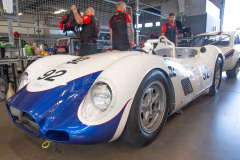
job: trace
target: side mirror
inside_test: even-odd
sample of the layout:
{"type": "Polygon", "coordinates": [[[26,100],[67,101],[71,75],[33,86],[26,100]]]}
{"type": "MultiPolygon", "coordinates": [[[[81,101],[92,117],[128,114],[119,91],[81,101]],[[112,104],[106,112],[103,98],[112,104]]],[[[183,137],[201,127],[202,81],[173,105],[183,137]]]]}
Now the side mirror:
{"type": "Polygon", "coordinates": [[[206,48],[205,47],[201,47],[200,51],[201,53],[205,53],[206,52],[206,48]]]}

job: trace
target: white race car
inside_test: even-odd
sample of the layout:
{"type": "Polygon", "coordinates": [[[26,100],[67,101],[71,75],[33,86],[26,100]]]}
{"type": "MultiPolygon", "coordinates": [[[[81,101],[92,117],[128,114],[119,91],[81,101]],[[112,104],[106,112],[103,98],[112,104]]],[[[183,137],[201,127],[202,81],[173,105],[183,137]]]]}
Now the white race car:
{"type": "Polygon", "coordinates": [[[200,34],[193,38],[189,45],[191,47],[200,47],[211,44],[217,46],[222,52],[224,56],[224,60],[223,62],[224,66],[223,67],[223,71],[226,71],[227,76],[230,77],[237,77],[238,73],[239,73],[240,61],[240,32],[238,31],[233,31],[229,32],[218,32],[206,33],[200,34]]]}
{"type": "Polygon", "coordinates": [[[175,48],[171,42],[165,39],[165,43],[159,43],[159,39],[147,41],[152,45],[144,48],[142,51],[116,51],[82,57],[66,55],[56,55],[40,59],[32,63],[24,72],[19,83],[19,91],[9,99],[6,102],[10,117],[15,125],[34,136],[51,141],[78,144],[92,144],[113,141],[121,136],[126,141],[137,146],[145,146],[154,141],[161,131],[166,121],[167,117],[180,109],[197,97],[204,94],[214,95],[219,90],[223,63],[223,57],[220,50],[214,46],[208,46],[200,48],[175,48]],[[157,47],[154,50],[153,43],[158,43],[157,47]],[[168,43],[172,45],[172,48],[167,47],[168,43]]]}

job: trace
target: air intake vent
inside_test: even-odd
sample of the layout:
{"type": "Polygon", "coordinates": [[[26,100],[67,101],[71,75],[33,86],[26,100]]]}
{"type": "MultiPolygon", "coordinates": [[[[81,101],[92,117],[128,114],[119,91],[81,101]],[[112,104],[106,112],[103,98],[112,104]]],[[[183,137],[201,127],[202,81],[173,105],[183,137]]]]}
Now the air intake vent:
{"type": "MultiPolygon", "coordinates": [[[[27,113],[25,112],[23,112],[20,119],[18,119],[20,118],[12,114],[10,109],[9,108],[13,121],[18,124],[20,128],[22,128],[35,135],[38,135],[39,133],[39,128],[37,123],[33,117],[27,113]]],[[[14,109],[17,110],[19,109],[14,109]]]]}
{"type": "Polygon", "coordinates": [[[181,82],[185,96],[186,96],[194,91],[193,90],[193,89],[189,78],[184,78],[186,79],[182,79],[181,82]]]}

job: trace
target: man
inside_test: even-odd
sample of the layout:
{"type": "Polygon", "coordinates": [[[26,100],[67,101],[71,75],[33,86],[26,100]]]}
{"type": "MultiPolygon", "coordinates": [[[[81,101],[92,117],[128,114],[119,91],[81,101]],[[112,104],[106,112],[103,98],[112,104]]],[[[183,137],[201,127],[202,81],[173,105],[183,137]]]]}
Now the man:
{"type": "Polygon", "coordinates": [[[133,28],[130,14],[126,12],[126,5],[123,1],[119,1],[116,6],[117,7],[117,11],[112,17],[109,22],[110,36],[111,41],[112,39],[113,49],[114,50],[126,51],[128,50],[134,46],[133,32],[133,28]],[[130,38],[130,43],[128,37],[128,35],[130,38]]]}
{"type": "Polygon", "coordinates": [[[174,24],[175,20],[175,15],[174,13],[170,13],[169,16],[169,21],[163,24],[161,31],[161,36],[164,36],[169,40],[174,43],[177,48],[178,45],[178,41],[177,37],[178,33],[178,29],[176,25],[174,24]]]}
{"type": "Polygon", "coordinates": [[[97,37],[99,36],[100,32],[100,26],[98,20],[95,18],[94,13],[94,9],[91,7],[87,8],[85,12],[85,16],[82,17],[78,14],[77,9],[75,5],[72,5],[71,10],[73,11],[75,20],[78,24],[82,24],[82,30],[80,34],[81,39],[80,56],[84,56],[93,54],[97,53],[97,37]]]}

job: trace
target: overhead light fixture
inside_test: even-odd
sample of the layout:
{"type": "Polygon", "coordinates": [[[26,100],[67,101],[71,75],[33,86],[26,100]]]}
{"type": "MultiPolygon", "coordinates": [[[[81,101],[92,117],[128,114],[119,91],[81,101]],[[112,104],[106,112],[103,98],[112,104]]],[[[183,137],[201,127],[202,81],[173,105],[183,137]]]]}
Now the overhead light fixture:
{"type": "Polygon", "coordinates": [[[53,14],[59,14],[67,11],[68,10],[62,9],[59,10],[54,12],[53,14]]]}
{"type": "Polygon", "coordinates": [[[59,10],[62,12],[66,12],[68,10],[62,9],[59,10]]]}
{"type": "Polygon", "coordinates": [[[22,14],[20,11],[18,15],[21,16],[22,14]]]}

